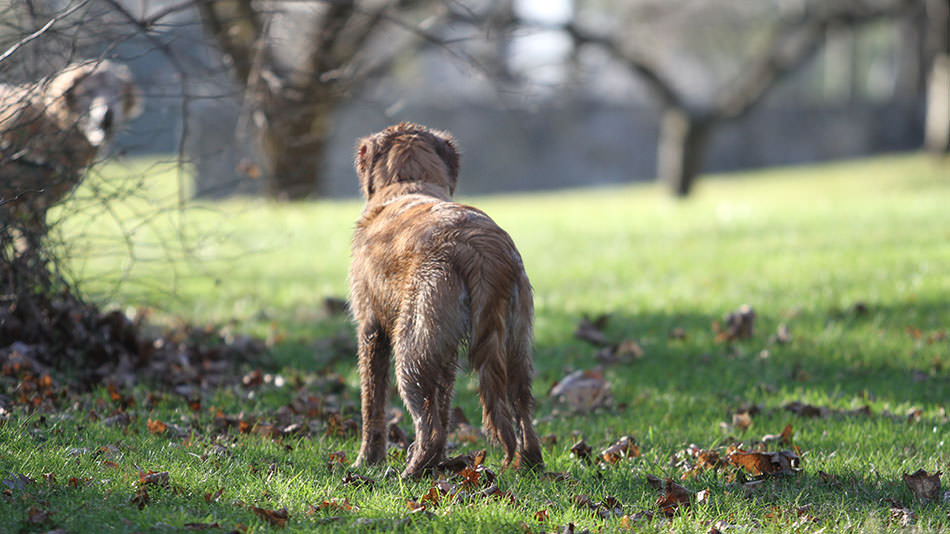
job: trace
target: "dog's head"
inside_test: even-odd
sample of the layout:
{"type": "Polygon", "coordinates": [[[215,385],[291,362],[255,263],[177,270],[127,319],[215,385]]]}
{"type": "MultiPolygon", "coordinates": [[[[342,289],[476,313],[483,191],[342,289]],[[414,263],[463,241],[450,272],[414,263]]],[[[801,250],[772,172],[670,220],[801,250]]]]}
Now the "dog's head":
{"type": "Polygon", "coordinates": [[[405,191],[424,192],[450,198],[454,192],[459,170],[459,156],[453,137],[446,132],[434,130],[413,123],[403,122],[360,140],[357,146],[355,166],[358,174],[363,195],[368,200],[388,186],[399,183],[408,184],[405,191]]]}
{"type": "Polygon", "coordinates": [[[47,90],[48,102],[52,109],[57,110],[61,120],[66,120],[66,116],[76,125],[92,146],[100,146],[110,139],[117,129],[124,123],[140,114],[142,106],[142,95],[129,69],[125,66],[105,60],[70,65],[50,81],[47,90]]]}

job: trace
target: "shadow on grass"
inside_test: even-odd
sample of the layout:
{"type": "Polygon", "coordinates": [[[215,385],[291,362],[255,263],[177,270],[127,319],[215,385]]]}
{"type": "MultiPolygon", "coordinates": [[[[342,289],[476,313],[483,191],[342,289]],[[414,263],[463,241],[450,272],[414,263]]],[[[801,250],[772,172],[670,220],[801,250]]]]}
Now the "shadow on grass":
{"type": "MultiPolygon", "coordinates": [[[[739,394],[758,389],[784,393],[819,391],[849,400],[856,398],[895,404],[938,405],[950,398],[950,362],[947,358],[950,332],[944,318],[950,317],[950,304],[932,299],[886,307],[865,304],[865,310],[830,310],[823,312],[794,312],[791,317],[758,316],[753,337],[729,342],[717,340],[714,324],[724,325],[723,317],[700,314],[611,313],[605,332],[612,343],[635,339],[644,350],[644,356],[629,363],[606,366],[631,393],[643,387],[719,396],[725,392],[739,394]],[[776,338],[779,324],[787,324],[792,340],[782,343],[776,338]],[[673,330],[681,330],[683,338],[670,337],[673,330]]],[[[543,321],[552,325],[537,343],[535,361],[540,383],[551,383],[562,375],[566,368],[590,368],[601,364],[596,357],[598,348],[573,338],[572,331],[580,317],[561,313],[547,313],[543,321]]]]}

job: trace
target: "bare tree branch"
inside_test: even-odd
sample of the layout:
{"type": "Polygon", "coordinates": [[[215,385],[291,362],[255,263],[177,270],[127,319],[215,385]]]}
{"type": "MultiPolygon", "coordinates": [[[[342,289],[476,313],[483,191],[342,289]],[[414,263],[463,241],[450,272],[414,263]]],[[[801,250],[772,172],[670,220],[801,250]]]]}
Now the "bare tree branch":
{"type": "Polygon", "coordinates": [[[828,30],[834,27],[852,27],[878,20],[902,15],[919,5],[919,0],[900,0],[893,4],[884,6],[874,5],[859,1],[829,7],[821,14],[806,14],[799,20],[785,26],[776,33],[768,52],[736,78],[736,82],[721,91],[714,109],[715,118],[723,120],[734,119],[743,115],[761,101],[778,80],[808,62],[821,48],[828,30]]]}
{"type": "Polygon", "coordinates": [[[582,28],[573,21],[561,27],[572,38],[576,45],[581,44],[592,44],[601,47],[617,60],[621,62],[642,79],[665,107],[685,107],[685,101],[670,81],[665,78],[654,64],[642,55],[625,51],[619,43],[607,36],[594,34],[582,28]]]}
{"type": "Polygon", "coordinates": [[[53,17],[45,24],[40,28],[34,32],[24,37],[6,50],[0,57],[0,63],[1,63],[16,52],[18,49],[41,36],[51,29],[56,23],[79,9],[87,4],[89,0],[81,0],[80,2],[53,17]]]}

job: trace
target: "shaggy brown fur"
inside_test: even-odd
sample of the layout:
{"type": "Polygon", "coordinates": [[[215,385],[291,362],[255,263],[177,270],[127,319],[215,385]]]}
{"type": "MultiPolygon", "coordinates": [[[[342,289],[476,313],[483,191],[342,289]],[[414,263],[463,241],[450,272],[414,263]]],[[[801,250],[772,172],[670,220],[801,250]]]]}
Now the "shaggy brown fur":
{"type": "Polygon", "coordinates": [[[377,463],[384,459],[386,441],[385,410],[390,352],[393,357],[398,390],[411,415],[416,435],[403,476],[418,476],[443,460],[459,347],[467,343],[470,365],[478,374],[484,429],[506,449],[505,465],[543,466],[540,446],[531,422],[533,399],[530,389],[532,373],[531,353],[533,309],[532,292],[518,252],[509,235],[480,210],[451,201],[459,169],[459,157],[450,135],[405,122],[359,141],[355,163],[366,204],[354,234],[350,278],[352,310],[357,320],[362,401],[362,443],[356,465],[377,463]]]}
{"type": "Polygon", "coordinates": [[[45,234],[45,215],[47,210],[65,197],[81,180],[85,170],[93,161],[100,147],[105,144],[119,126],[139,113],[141,95],[127,67],[107,61],[97,61],[70,65],[50,79],[24,86],[0,85],[0,226],[12,225],[33,240],[40,238],[45,234]]]}

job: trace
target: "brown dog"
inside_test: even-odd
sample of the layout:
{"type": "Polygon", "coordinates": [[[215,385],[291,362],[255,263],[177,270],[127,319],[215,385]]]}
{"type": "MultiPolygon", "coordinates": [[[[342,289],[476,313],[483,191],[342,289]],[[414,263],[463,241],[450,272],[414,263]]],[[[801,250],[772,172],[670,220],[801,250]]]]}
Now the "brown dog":
{"type": "Polygon", "coordinates": [[[44,236],[47,210],[67,196],[82,179],[86,169],[93,163],[101,147],[106,144],[120,126],[140,113],[142,97],[129,69],[123,65],[104,60],[72,64],[51,78],[27,85],[0,85],[0,233],[9,225],[34,243],[44,236]]]}
{"type": "Polygon", "coordinates": [[[366,204],[355,230],[350,278],[352,311],[358,323],[359,360],[363,419],[361,450],[355,465],[378,463],[384,459],[387,435],[384,417],[390,352],[393,356],[398,390],[412,418],[416,435],[403,476],[417,476],[442,461],[460,344],[467,343],[470,365],[478,373],[484,428],[506,450],[505,465],[543,466],[539,442],[532,425],[531,356],[533,305],[531,288],[519,254],[510,237],[483,212],[451,201],[459,169],[459,157],[450,135],[403,122],[359,141],[355,163],[366,204]]]}

